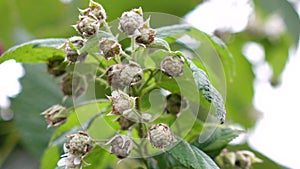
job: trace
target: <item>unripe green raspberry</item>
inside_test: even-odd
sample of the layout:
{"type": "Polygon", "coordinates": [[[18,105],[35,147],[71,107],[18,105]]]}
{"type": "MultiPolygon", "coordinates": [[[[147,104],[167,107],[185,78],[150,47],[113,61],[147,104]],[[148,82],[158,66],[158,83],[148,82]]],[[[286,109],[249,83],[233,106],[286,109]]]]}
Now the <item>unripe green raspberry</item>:
{"type": "Polygon", "coordinates": [[[66,71],[66,66],[68,63],[63,61],[65,60],[64,57],[63,57],[59,55],[55,56],[54,56],[48,59],[47,60],[47,69],[48,73],[54,75],[56,77],[63,75],[66,71]]]}
{"type": "Polygon", "coordinates": [[[100,23],[100,22],[94,19],[87,16],[80,16],[79,19],[80,19],[79,21],[74,27],[79,34],[87,38],[88,38],[94,35],[99,31],[100,23]]]}
{"type": "Polygon", "coordinates": [[[93,147],[93,143],[92,139],[86,132],[80,131],[76,134],[73,134],[68,136],[68,137],[70,140],[69,142],[65,143],[64,147],[65,153],[68,153],[75,156],[80,157],[86,155],[93,147]]]}
{"type": "Polygon", "coordinates": [[[120,125],[120,129],[123,130],[128,130],[130,126],[131,127],[135,122],[132,121],[128,119],[123,116],[120,116],[117,121],[118,121],[119,125],[120,125]]]}
{"type": "Polygon", "coordinates": [[[118,158],[122,159],[128,157],[133,147],[132,144],[133,144],[132,140],[129,136],[123,135],[117,135],[111,139],[107,144],[110,144],[110,152],[111,154],[115,154],[118,158]]]}
{"type": "Polygon", "coordinates": [[[174,143],[176,140],[173,134],[168,125],[161,123],[157,124],[152,125],[148,133],[148,136],[150,140],[150,143],[155,147],[161,149],[163,149],[168,146],[174,143]]]}
{"type": "Polygon", "coordinates": [[[133,109],[135,109],[135,102],[136,98],[135,97],[131,97],[127,94],[119,90],[112,92],[112,96],[108,98],[111,100],[112,104],[112,113],[119,115],[123,115],[123,114],[126,110],[127,112],[133,109]]]}
{"type": "Polygon", "coordinates": [[[183,68],[184,64],[183,60],[179,57],[175,56],[166,56],[162,61],[160,67],[161,71],[163,72],[170,77],[177,77],[182,75],[183,73],[183,68]]]}
{"type": "Polygon", "coordinates": [[[140,35],[140,33],[138,29],[142,27],[144,22],[143,17],[143,13],[141,8],[137,8],[139,9],[132,9],[131,11],[125,12],[122,15],[119,22],[119,30],[128,35],[129,36],[135,36],[140,35]]]}
{"type": "Polygon", "coordinates": [[[122,49],[120,44],[116,41],[112,39],[108,38],[104,38],[99,41],[99,48],[100,52],[105,58],[105,59],[109,60],[118,56],[122,53],[122,49]]]}
{"type": "Polygon", "coordinates": [[[122,89],[120,90],[124,89],[125,86],[123,84],[120,78],[120,74],[121,70],[124,66],[121,64],[116,64],[114,65],[113,65],[108,68],[107,75],[107,80],[109,85],[114,89],[122,89]]]}
{"type": "Polygon", "coordinates": [[[78,58],[79,54],[78,50],[82,47],[83,47],[84,43],[84,41],[81,37],[77,36],[74,36],[70,38],[65,42],[64,54],[65,53],[68,60],[72,62],[76,62],[78,58]]]}
{"type": "Polygon", "coordinates": [[[179,94],[175,94],[177,93],[173,94],[169,94],[166,98],[166,103],[165,110],[169,115],[169,113],[175,115],[179,115],[179,113],[187,109],[189,105],[188,102],[188,100],[179,94]]]}
{"type": "Polygon", "coordinates": [[[51,127],[55,127],[59,126],[64,123],[65,123],[68,116],[68,113],[64,110],[66,110],[66,108],[60,105],[53,105],[53,106],[49,108],[40,114],[44,116],[48,124],[47,128],[51,127]]]}
{"type": "Polygon", "coordinates": [[[99,20],[101,22],[107,18],[106,13],[104,9],[101,4],[98,3],[91,0],[90,0],[89,7],[87,9],[81,10],[80,11],[81,15],[84,15],[92,18],[96,20],[99,20]]]}
{"type": "Polygon", "coordinates": [[[120,78],[124,86],[130,86],[135,85],[141,82],[143,77],[143,70],[139,64],[132,62],[124,66],[121,70],[120,74],[120,78]]]}
{"type": "Polygon", "coordinates": [[[61,89],[64,95],[67,96],[72,96],[70,95],[77,97],[81,96],[86,90],[87,89],[87,85],[84,78],[76,73],[68,73],[67,75],[62,78],[61,85],[61,89]]]}

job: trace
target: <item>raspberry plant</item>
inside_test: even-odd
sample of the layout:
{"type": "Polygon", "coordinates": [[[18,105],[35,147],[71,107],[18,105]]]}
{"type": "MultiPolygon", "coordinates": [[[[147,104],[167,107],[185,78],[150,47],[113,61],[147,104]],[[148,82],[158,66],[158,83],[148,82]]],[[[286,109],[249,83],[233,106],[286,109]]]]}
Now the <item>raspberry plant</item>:
{"type": "MultiPolygon", "coordinates": [[[[229,152],[224,149],[230,141],[239,135],[242,131],[230,127],[225,123],[226,111],[222,96],[209,79],[208,73],[212,70],[204,68],[206,64],[197,53],[209,49],[219,54],[227,75],[227,79],[231,79],[234,71],[231,54],[220,40],[210,36],[185,24],[172,25],[156,28],[150,27],[151,20],[145,16],[141,7],[123,13],[118,20],[118,25],[110,24],[106,21],[107,17],[103,6],[90,0],[89,7],[80,11],[77,23],[73,26],[79,35],[63,39],[48,39],[34,40],[9,49],[1,58],[0,62],[12,58],[17,61],[25,63],[46,63],[48,72],[59,82],[64,96],[61,103],[53,106],[41,113],[45,117],[48,127],[57,128],[53,134],[41,163],[41,168],[45,169],[56,168],[108,168],[112,167],[131,168],[192,168],[196,169],[205,168],[216,169],[220,167],[229,168],[250,168],[253,162],[261,162],[251,152],[229,152]],[[178,40],[185,36],[189,38],[193,38],[200,44],[208,47],[195,52],[188,42],[178,40]],[[188,54],[181,53],[182,49],[190,50],[188,54]],[[21,57],[22,53],[27,53],[31,57],[21,57]],[[49,164],[50,159],[56,162],[49,164]]],[[[211,75],[216,76],[212,71],[211,75]]]]}

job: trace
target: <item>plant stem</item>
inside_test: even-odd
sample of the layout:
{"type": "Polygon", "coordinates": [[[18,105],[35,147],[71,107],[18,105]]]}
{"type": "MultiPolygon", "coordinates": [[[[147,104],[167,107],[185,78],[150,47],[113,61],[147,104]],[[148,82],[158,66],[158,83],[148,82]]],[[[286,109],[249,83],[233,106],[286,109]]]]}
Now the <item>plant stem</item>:
{"type": "Polygon", "coordinates": [[[104,79],[100,78],[95,78],[95,82],[96,81],[103,85],[108,86],[107,80],[106,82],[104,79]]]}
{"type": "Polygon", "coordinates": [[[133,58],[131,56],[126,53],[127,52],[122,51],[121,55],[125,56],[127,60],[131,60],[133,58]]]}
{"type": "Polygon", "coordinates": [[[131,39],[131,53],[133,53],[135,49],[135,38],[133,36],[131,39]]]}
{"type": "Polygon", "coordinates": [[[106,21],[105,19],[103,22],[104,26],[104,27],[108,33],[109,32],[111,35],[112,33],[112,32],[110,28],[110,27],[106,21]]]}

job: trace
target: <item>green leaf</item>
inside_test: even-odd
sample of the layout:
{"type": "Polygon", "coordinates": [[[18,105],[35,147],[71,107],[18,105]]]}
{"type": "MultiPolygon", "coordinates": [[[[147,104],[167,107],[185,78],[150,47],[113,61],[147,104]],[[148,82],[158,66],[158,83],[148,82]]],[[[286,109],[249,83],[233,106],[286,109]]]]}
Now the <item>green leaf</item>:
{"type": "Polygon", "coordinates": [[[244,44],[243,38],[242,40],[241,37],[237,37],[235,41],[231,42],[228,46],[233,53],[234,58],[236,63],[236,75],[233,82],[227,81],[227,90],[226,107],[228,112],[231,112],[227,116],[230,121],[236,122],[240,124],[245,128],[250,128],[254,126],[257,119],[258,119],[259,115],[258,111],[254,108],[253,103],[254,90],[253,86],[254,78],[254,74],[252,70],[252,66],[250,63],[241,52],[244,44]]]}
{"type": "Polygon", "coordinates": [[[69,108],[67,111],[71,112],[70,113],[66,123],[65,123],[59,127],[57,129],[54,134],[53,134],[50,142],[49,145],[54,146],[60,144],[61,144],[66,140],[65,136],[76,133],[77,131],[82,130],[86,131],[96,119],[98,117],[104,113],[107,112],[107,108],[110,104],[107,100],[101,99],[103,100],[90,101],[92,102],[85,103],[72,108],[69,108]]]}
{"type": "Polygon", "coordinates": [[[56,49],[60,46],[64,44],[65,40],[66,39],[41,39],[39,40],[35,40],[24,43],[13,47],[6,51],[0,58],[0,63],[10,59],[14,59],[18,62],[27,63],[46,63],[47,59],[57,55],[64,55],[64,53],[62,50],[56,49]]]}
{"type": "Polygon", "coordinates": [[[180,141],[175,147],[168,151],[169,154],[174,158],[183,166],[187,168],[200,169],[219,169],[219,168],[211,158],[196,147],[184,141],[180,141]]]}
{"type": "Polygon", "coordinates": [[[51,147],[46,150],[43,155],[40,166],[40,169],[54,169],[57,165],[58,160],[59,162],[60,156],[59,152],[60,148],[56,146],[55,147],[51,147]]]}
{"type": "Polygon", "coordinates": [[[228,143],[241,134],[243,131],[235,129],[232,128],[232,127],[216,125],[212,124],[210,124],[205,125],[204,130],[201,134],[197,141],[196,141],[192,144],[194,145],[208,154],[212,157],[214,157],[218,155],[224,147],[225,148],[228,144],[228,143]]]}
{"type": "Polygon", "coordinates": [[[106,168],[111,164],[116,161],[117,161],[117,158],[116,158],[112,155],[106,150],[99,146],[95,146],[87,155],[84,159],[85,161],[86,162],[90,164],[90,165],[83,168],[88,169],[101,169],[106,168]]]}
{"type": "Polygon", "coordinates": [[[192,26],[187,24],[177,24],[179,25],[166,26],[155,29],[156,31],[156,37],[162,38],[166,38],[167,37],[176,35],[186,33],[191,30],[192,26]]]}
{"type": "Polygon", "coordinates": [[[160,48],[164,49],[168,51],[170,51],[170,47],[168,43],[169,42],[167,42],[163,39],[155,37],[154,41],[151,43],[149,47],[154,48],[160,48]]]}
{"type": "Polygon", "coordinates": [[[208,77],[204,71],[199,68],[191,61],[187,59],[187,63],[188,62],[193,73],[194,80],[198,88],[202,93],[206,99],[207,100],[212,103],[212,104],[214,107],[218,118],[221,124],[225,122],[226,115],[226,111],[224,106],[224,102],[222,97],[220,93],[212,85],[209,80],[208,77]]]}
{"type": "Polygon", "coordinates": [[[269,15],[277,13],[283,17],[283,21],[285,22],[288,31],[292,37],[294,41],[294,44],[298,44],[299,37],[300,31],[300,21],[299,16],[297,12],[291,3],[292,2],[290,2],[286,0],[273,0],[271,4],[269,1],[254,0],[256,8],[256,9],[260,9],[260,12],[262,12],[265,14],[269,15]]]}
{"type": "Polygon", "coordinates": [[[235,75],[235,62],[233,57],[230,51],[222,40],[214,36],[211,36],[195,28],[191,28],[191,29],[178,39],[177,38],[176,43],[184,45],[184,47],[190,50],[195,54],[194,58],[202,62],[209,68],[211,68],[211,73],[214,73],[214,71],[217,71],[216,67],[221,67],[217,69],[220,69],[224,74],[223,70],[224,71],[228,81],[232,81],[235,75]],[[184,40],[180,40],[181,38],[186,39],[184,40]]]}
{"type": "Polygon", "coordinates": [[[86,53],[84,52],[90,53],[94,53],[99,52],[99,41],[103,38],[110,38],[115,39],[115,37],[111,34],[108,33],[104,31],[99,30],[98,34],[97,34],[92,37],[88,39],[84,46],[78,51],[81,53],[86,53]]]}
{"type": "Polygon", "coordinates": [[[52,77],[46,73],[44,65],[25,65],[24,66],[26,74],[21,80],[22,88],[22,92],[15,98],[11,99],[11,107],[15,114],[14,121],[15,125],[16,123],[17,130],[21,137],[21,141],[25,148],[34,154],[37,158],[41,157],[44,150],[47,146],[48,142],[53,131],[52,129],[47,129],[47,124],[43,116],[40,115],[40,113],[53,105],[61,102],[63,97],[60,91],[60,87],[52,81],[52,77]]]}
{"type": "Polygon", "coordinates": [[[280,76],[285,67],[286,64],[289,56],[289,50],[291,41],[288,35],[286,34],[284,34],[277,40],[275,42],[264,39],[262,42],[263,47],[264,45],[265,50],[266,58],[265,58],[272,68],[273,72],[271,81],[272,85],[276,85],[278,84],[280,80],[280,76]]]}

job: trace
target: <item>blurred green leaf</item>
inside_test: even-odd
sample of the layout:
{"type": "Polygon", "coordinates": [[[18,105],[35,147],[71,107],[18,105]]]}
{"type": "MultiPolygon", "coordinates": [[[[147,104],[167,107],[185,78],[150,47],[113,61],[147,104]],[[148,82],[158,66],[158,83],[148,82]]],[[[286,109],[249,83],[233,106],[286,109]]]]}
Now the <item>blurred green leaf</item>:
{"type": "Polygon", "coordinates": [[[184,141],[182,141],[176,145],[176,146],[167,152],[173,157],[183,166],[187,168],[200,169],[219,169],[219,168],[211,158],[196,147],[184,141]]]}
{"type": "Polygon", "coordinates": [[[47,124],[44,118],[40,114],[40,113],[53,105],[61,102],[63,97],[60,91],[59,86],[52,81],[52,77],[46,73],[44,65],[29,65],[25,64],[24,66],[26,74],[21,80],[22,88],[22,92],[15,98],[11,99],[11,107],[15,114],[14,121],[16,125],[18,132],[20,133],[21,141],[25,148],[27,149],[35,155],[35,157],[40,158],[44,150],[47,146],[48,142],[53,131],[52,129],[47,129],[47,124]]]}
{"type": "Polygon", "coordinates": [[[64,51],[57,49],[56,48],[64,44],[65,40],[66,39],[41,39],[39,40],[35,40],[31,41],[15,46],[11,48],[3,54],[0,58],[0,63],[10,59],[14,59],[18,62],[27,63],[44,63],[50,58],[57,55],[64,55],[64,51]]]}
{"type": "Polygon", "coordinates": [[[300,33],[300,21],[299,16],[297,12],[293,6],[289,1],[285,0],[272,0],[272,2],[265,0],[254,0],[256,7],[256,9],[265,14],[265,15],[269,15],[277,13],[283,17],[283,21],[284,21],[287,27],[288,31],[292,37],[293,38],[294,44],[298,44],[299,37],[300,33]]]}
{"type": "Polygon", "coordinates": [[[286,34],[284,35],[282,35],[279,40],[274,41],[270,41],[266,39],[262,40],[262,42],[261,42],[265,49],[266,58],[265,58],[272,68],[273,72],[271,82],[273,85],[277,85],[279,83],[281,74],[284,69],[289,57],[290,39],[288,35],[286,34]]]}
{"type": "Polygon", "coordinates": [[[254,74],[252,70],[252,66],[249,62],[241,52],[242,47],[243,49],[244,42],[237,39],[228,44],[228,46],[234,57],[236,65],[236,74],[233,81],[227,83],[227,91],[226,108],[228,113],[227,118],[233,122],[237,122],[246,128],[250,128],[254,126],[258,117],[258,113],[253,106],[253,102],[252,104],[254,93],[253,85],[254,79],[254,74]]]}
{"type": "Polygon", "coordinates": [[[228,143],[241,134],[243,131],[235,129],[231,127],[218,125],[210,124],[212,125],[207,124],[204,128],[204,130],[201,134],[197,141],[194,142],[193,145],[200,149],[212,157],[214,157],[218,155],[224,147],[225,148],[228,144],[228,143]]]}

